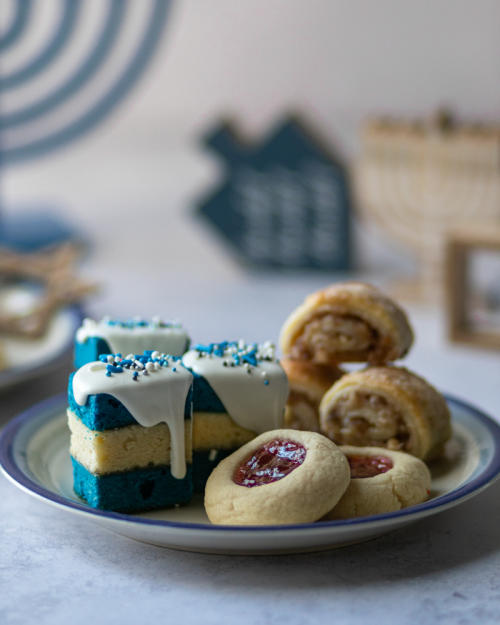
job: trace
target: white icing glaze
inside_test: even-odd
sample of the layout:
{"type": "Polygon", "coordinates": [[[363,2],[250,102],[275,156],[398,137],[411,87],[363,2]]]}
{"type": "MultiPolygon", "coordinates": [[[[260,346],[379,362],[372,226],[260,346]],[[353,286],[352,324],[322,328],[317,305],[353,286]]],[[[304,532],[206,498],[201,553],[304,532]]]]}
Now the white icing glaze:
{"type": "MultiPolygon", "coordinates": [[[[183,357],[183,363],[194,372],[204,377],[216,393],[231,417],[239,425],[258,434],[283,427],[283,416],[288,393],[288,382],[287,377],[278,360],[274,359],[274,350],[267,344],[258,346],[257,359],[257,366],[243,364],[232,366],[233,358],[227,349],[223,357],[207,353],[200,357],[196,349],[188,351],[183,357]],[[272,360],[261,360],[265,355],[272,360]]],[[[241,341],[238,347],[244,349],[241,341]]]]}
{"type": "Polygon", "coordinates": [[[136,354],[142,353],[146,350],[156,349],[171,355],[182,355],[187,347],[188,336],[184,328],[179,324],[174,324],[162,327],[159,323],[151,322],[144,326],[123,327],[119,325],[110,325],[107,319],[96,321],[86,318],[76,333],[76,341],[83,344],[89,337],[97,337],[105,339],[112,352],[125,354],[132,353],[136,354]]]}
{"type": "Polygon", "coordinates": [[[139,374],[136,381],[133,377],[137,370],[125,369],[120,373],[113,373],[109,378],[106,374],[106,363],[97,361],[86,364],[75,373],[73,380],[73,394],[78,405],[85,405],[89,395],[104,393],[111,395],[121,402],[129,411],[137,422],[146,428],[164,422],[169,426],[171,441],[171,473],[175,478],[182,479],[186,473],[186,459],[184,436],[184,423],[185,403],[192,380],[192,375],[180,363],[169,359],[169,366],[151,370],[147,375],[139,374]]]}

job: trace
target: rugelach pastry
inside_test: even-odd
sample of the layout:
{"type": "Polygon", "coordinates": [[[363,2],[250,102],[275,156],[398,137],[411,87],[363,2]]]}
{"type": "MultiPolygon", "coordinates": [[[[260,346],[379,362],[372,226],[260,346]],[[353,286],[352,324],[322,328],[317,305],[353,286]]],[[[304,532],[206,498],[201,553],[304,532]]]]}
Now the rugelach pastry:
{"type": "Polygon", "coordinates": [[[307,297],[303,304],[296,309],[288,318],[281,331],[280,344],[283,354],[289,359],[310,361],[325,365],[333,365],[344,362],[366,362],[374,365],[385,364],[406,356],[413,340],[413,334],[406,315],[402,309],[373,285],[355,282],[344,282],[332,285],[307,297]]]}
{"type": "Polygon", "coordinates": [[[202,492],[210,473],[219,461],[259,434],[282,426],[286,400],[288,395],[288,384],[286,375],[275,355],[274,345],[270,343],[258,344],[248,344],[241,340],[237,341],[197,345],[182,357],[183,364],[193,373],[193,476],[195,492],[202,492]]]}
{"type": "Polygon", "coordinates": [[[74,491],[94,508],[125,512],[138,511],[169,506],[189,501],[192,494],[191,455],[192,375],[177,358],[154,351],[123,358],[118,355],[102,355],[99,361],[88,363],[79,369],[70,377],[68,396],[68,422],[71,432],[70,454],[73,466],[74,491]]]}
{"type": "Polygon", "coordinates": [[[341,499],[322,520],[344,519],[386,513],[399,510],[425,501],[430,496],[431,478],[429,470],[423,461],[406,453],[393,451],[382,448],[342,446],[340,448],[350,463],[351,479],[348,487],[341,499]]]}
{"type": "Polygon", "coordinates": [[[89,362],[96,361],[101,355],[110,353],[131,354],[141,354],[146,350],[154,350],[174,356],[181,356],[189,347],[190,339],[182,325],[177,322],[167,322],[157,318],[149,320],[138,318],[126,320],[113,319],[106,317],[98,322],[88,318],[84,319],[82,326],[77,330],[75,341],[75,355],[74,366],[78,368],[89,362]]]}
{"type": "Polygon", "coordinates": [[[315,522],[335,506],[347,488],[350,480],[349,464],[345,456],[337,446],[320,434],[286,429],[264,433],[251,441],[222,461],[214,470],[208,480],[205,491],[205,509],[211,522],[217,524],[244,525],[276,525],[315,522]]]}
{"type": "Polygon", "coordinates": [[[285,413],[285,427],[294,429],[319,432],[319,405],[325,393],[345,372],[338,367],[318,365],[308,361],[286,359],[281,359],[281,364],[287,375],[289,384],[289,393],[285,413]]]}
{"type": "Polygon", "coordinates": [[[424,460],[429,460],[441,454],[445,443],[451,436],[450,413],[444,398],[438,391],[422,378],[406,369],[393,367],[372,367],[347,374],[335,383],[322,399],[319,410],[321,431],[339,445],[374,446],[404,451],[424,460]]]}

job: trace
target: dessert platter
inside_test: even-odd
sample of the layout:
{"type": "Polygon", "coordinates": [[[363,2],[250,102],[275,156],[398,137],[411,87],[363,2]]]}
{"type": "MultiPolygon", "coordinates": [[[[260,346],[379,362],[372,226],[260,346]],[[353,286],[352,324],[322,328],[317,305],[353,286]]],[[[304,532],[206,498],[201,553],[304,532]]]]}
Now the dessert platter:
{"type": "Polygon", "coordinates": [[[500,474],[500,425],[473,406],[440,393],[423,377],[396,363],[412,348],[413,332],[405,312],[371,284],[340,282],[308,297],[284,322],[279,340],[282,356],[279,360],[274,343],[248,343],[243,340],[193,344],[182,324],[154,319],[84,321],[75,336],[75,370],[69,378],[68,393],[39,404],[10,422],[0,437],[0,462],[5,475],[23,490],[45,502],[134,539],[166,547],[212,553],[284,553],[313,551],[364,541],[464,502],[491,484],[500,474]]]}

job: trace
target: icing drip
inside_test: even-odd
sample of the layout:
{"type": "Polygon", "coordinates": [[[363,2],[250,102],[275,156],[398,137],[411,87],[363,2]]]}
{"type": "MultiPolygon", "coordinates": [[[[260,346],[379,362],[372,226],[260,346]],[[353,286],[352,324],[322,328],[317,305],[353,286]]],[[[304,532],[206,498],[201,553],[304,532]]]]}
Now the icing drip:
{"type": "Polygon", "coordinates": [[[104,393],[111,395],[121,402],[129,411],[137,422],[144,427],[150,427],[162,422],[168,424],[171,440],[171,474],[178,479],[182,479],[186,473],[186,459],[184,433],[184,416],[186,399],[192,383],[192,374],[181,365],[178,359],[155,352],[145,352],[144,356],[130,354],[127,358],[122,358],[120,354],[104,356],[99,361],[88,363],[77,371],[73,379],[73,394],[78,405],[85,405],[89,395],[104,393]]]}
{"type": "Polygon", "coordinates": [[[128,352],[140,353],[148,349],[158,349],[166,353],[174,355],[182,355],[188,346],[188,335],[180,323],[172,322],[164,322],[159,319],[147,320],[140,319],[124,320],[117,320],[105,318],[98,322],[88,318],[83,321],[82,325],[76,332],[76,342],[83,343],[90,337],[96,337],[103,338],[108,344],[113,352],[129,353],[128,352]]]}
{"type": "Polygon", "coordinates": [[[248,344],[241,341],[216,343],[208,345],[197,345],[183,356],[182,360],[185,366],[208,381],[231,417],[237,424],[244,428],[260,434],[264,432],[282,427],[284,410],[288,394],[288,381],[285,373],[275,356],[274,346],[270,343],[258,344],[248,344]]]}

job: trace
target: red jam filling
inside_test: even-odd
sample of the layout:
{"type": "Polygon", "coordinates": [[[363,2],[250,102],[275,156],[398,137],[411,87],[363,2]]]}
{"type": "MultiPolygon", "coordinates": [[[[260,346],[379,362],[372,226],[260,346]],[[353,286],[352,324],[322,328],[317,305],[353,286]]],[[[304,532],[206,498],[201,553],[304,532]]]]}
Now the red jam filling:
{"type": "Polygon", "coordinates": [[[262,485],[274,482],[279,480],[286,476],[303,463],[306,456],[306,448],[302,445],[296,442],[290,440],[274,439],[258,449],[246,460],[237,468],[233,476],[233,481],[240,486],[251,487],[262,485]]]}
{"type": "Polygon", "coordinates": [[[391,459],[387,457],[378,455],[369,456],[351,455],[348,459],[351,471],[351,478],[362,478],[373,477],[379,474],[385,473],[393,467],[393,463],[391,459]]]}

